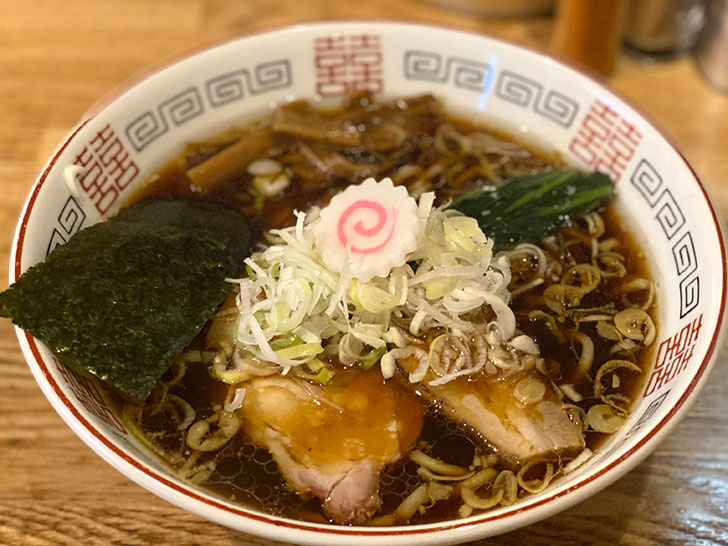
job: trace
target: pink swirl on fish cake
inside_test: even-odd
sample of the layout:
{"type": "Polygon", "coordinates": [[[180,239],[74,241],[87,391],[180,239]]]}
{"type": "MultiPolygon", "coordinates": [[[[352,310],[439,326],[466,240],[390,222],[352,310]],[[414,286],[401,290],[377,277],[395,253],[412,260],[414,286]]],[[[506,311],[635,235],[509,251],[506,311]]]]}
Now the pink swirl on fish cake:
{"type": "Polygon", "coordinates": [[[378,252],[388,245],[393,235],[396,224],[396,214],[391,209],[391,226],[385,238],[376,237],[385,228],[389,218],[387,209],[379,202],[365,199],[361,199],[352,203],[341,215],[337,224],[337,233],[340,243],[345,247],[348,243],[351,235],[357,235],[365,238],[376,239],[375,244],[369,247],[351,246],[350,251],[355,254],[372,254],[378,252]],[[376,216],[376,222],[371,227],[367,227],[363,221],[370,220],[371,215],[365,213],[365,217],[357,221],[357,216],[352,217],[355,224],[351,225],[350,219],[352,215],[359,214],[367,210],[372,211],[376,216]]]}

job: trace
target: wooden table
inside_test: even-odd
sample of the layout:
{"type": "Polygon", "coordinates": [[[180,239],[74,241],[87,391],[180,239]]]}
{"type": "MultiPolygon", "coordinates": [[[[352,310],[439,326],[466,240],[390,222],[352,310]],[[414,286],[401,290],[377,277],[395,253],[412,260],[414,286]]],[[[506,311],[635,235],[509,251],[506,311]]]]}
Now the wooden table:
{"type": "MultiPolygon", "coordinates": [[[[1,0],[0,5],[0,225],[0,270],[6,271],[13,230],[26,194],[47,157],[91,103],[137,72],[189,50],[228,37],[299,22],[346,18],[415,20],[504,36],[540,48],[547,47],[551,31],[551,19],[498,20],[449,11],[420,0],[368,0],[336,3],[323,0],[115,0],[1,0]]],[[[270,542],[221,527],[176,508],[129,481],[92,452],[62,421],[40,392],[24,362],[10,322],[0,321],[0,543],[9,545],[108,544],[266,544],[270,542]]],[[[687,417],[645,462],[606,490],[562,514],[484,544],[728,544],[728,352],[724,346],[709,383],[687,417]]],[[[728,212],[728,96],[707,87],[688,56],[659,64],[622,56],[610,84],[664,127],[701,175],[721,216],[728,212]]]]}

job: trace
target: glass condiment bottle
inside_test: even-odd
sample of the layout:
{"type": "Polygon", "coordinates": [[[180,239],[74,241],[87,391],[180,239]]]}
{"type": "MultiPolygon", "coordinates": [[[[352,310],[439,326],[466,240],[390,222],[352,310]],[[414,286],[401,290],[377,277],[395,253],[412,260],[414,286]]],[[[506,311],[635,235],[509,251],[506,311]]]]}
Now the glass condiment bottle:
{"type": "Polygon", "coordinates": [[[626,5],[625,0],[561,0],[557,7],[552,47],[553,51],[570,58],[603,74],[608,74],[613,71],[622,36],[622,23],[624,10],[626,5]]]}

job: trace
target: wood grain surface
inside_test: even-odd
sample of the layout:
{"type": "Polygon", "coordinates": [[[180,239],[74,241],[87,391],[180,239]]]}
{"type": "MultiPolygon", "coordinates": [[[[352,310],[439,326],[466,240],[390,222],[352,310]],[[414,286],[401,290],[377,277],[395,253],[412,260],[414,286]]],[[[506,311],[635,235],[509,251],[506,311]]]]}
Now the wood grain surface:
{"type": "MultiPolygon", "coordinates": [[[[547,48],[553,25],[549,18],[517,20],[495,19],[441,8],[421,0],[361,0],[353,3],[323,0],[0,0],[0,271],[6,271],[14,227],[27,193],[43,164],[67,132],[96,101],[134,75],[191,50],[227,38],[294,23],[336,19],[386,19],[420,21],[503,36],[539,48],[547,48]]],[[[66,426],[41,393],[24,362],[11,324],[0,321],[0,545],[176,544],[268,545],[273,543],[221,527],[172,506],[128,480],[97,456],[66,426]]],[[[728,544],[728,351],[722,346],[715,370],[695,406],[655,452],[626,476],[588,500],[559,515],[517,531],[477,544],[630,544],[728,544]]],[[[705,85],[689,55],[659,63],[622,55],[608,83],[666,130],[703,179],[721,216],[728,214],[728,97],[705,85]]]]}

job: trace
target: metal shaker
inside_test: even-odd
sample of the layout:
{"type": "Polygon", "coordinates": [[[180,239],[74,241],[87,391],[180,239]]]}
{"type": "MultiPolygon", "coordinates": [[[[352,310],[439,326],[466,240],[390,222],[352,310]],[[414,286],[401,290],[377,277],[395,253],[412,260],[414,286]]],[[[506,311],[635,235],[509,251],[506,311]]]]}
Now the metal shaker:
{"type": "Polygon", "coordinates": [[[694,52],[696,64],[707,81],[721,90],[728,92],[728,0],[707,0],[706,22],[694,52]]]}
{"type": "Polygon", "coordinates": [[[685,51],[693,46],[704,23],[704,0],[631,0],[628,4],[628,8],[625,19],[624,38],[625,43],[633,49],[648,55],[674,55],[685,51]]]}

